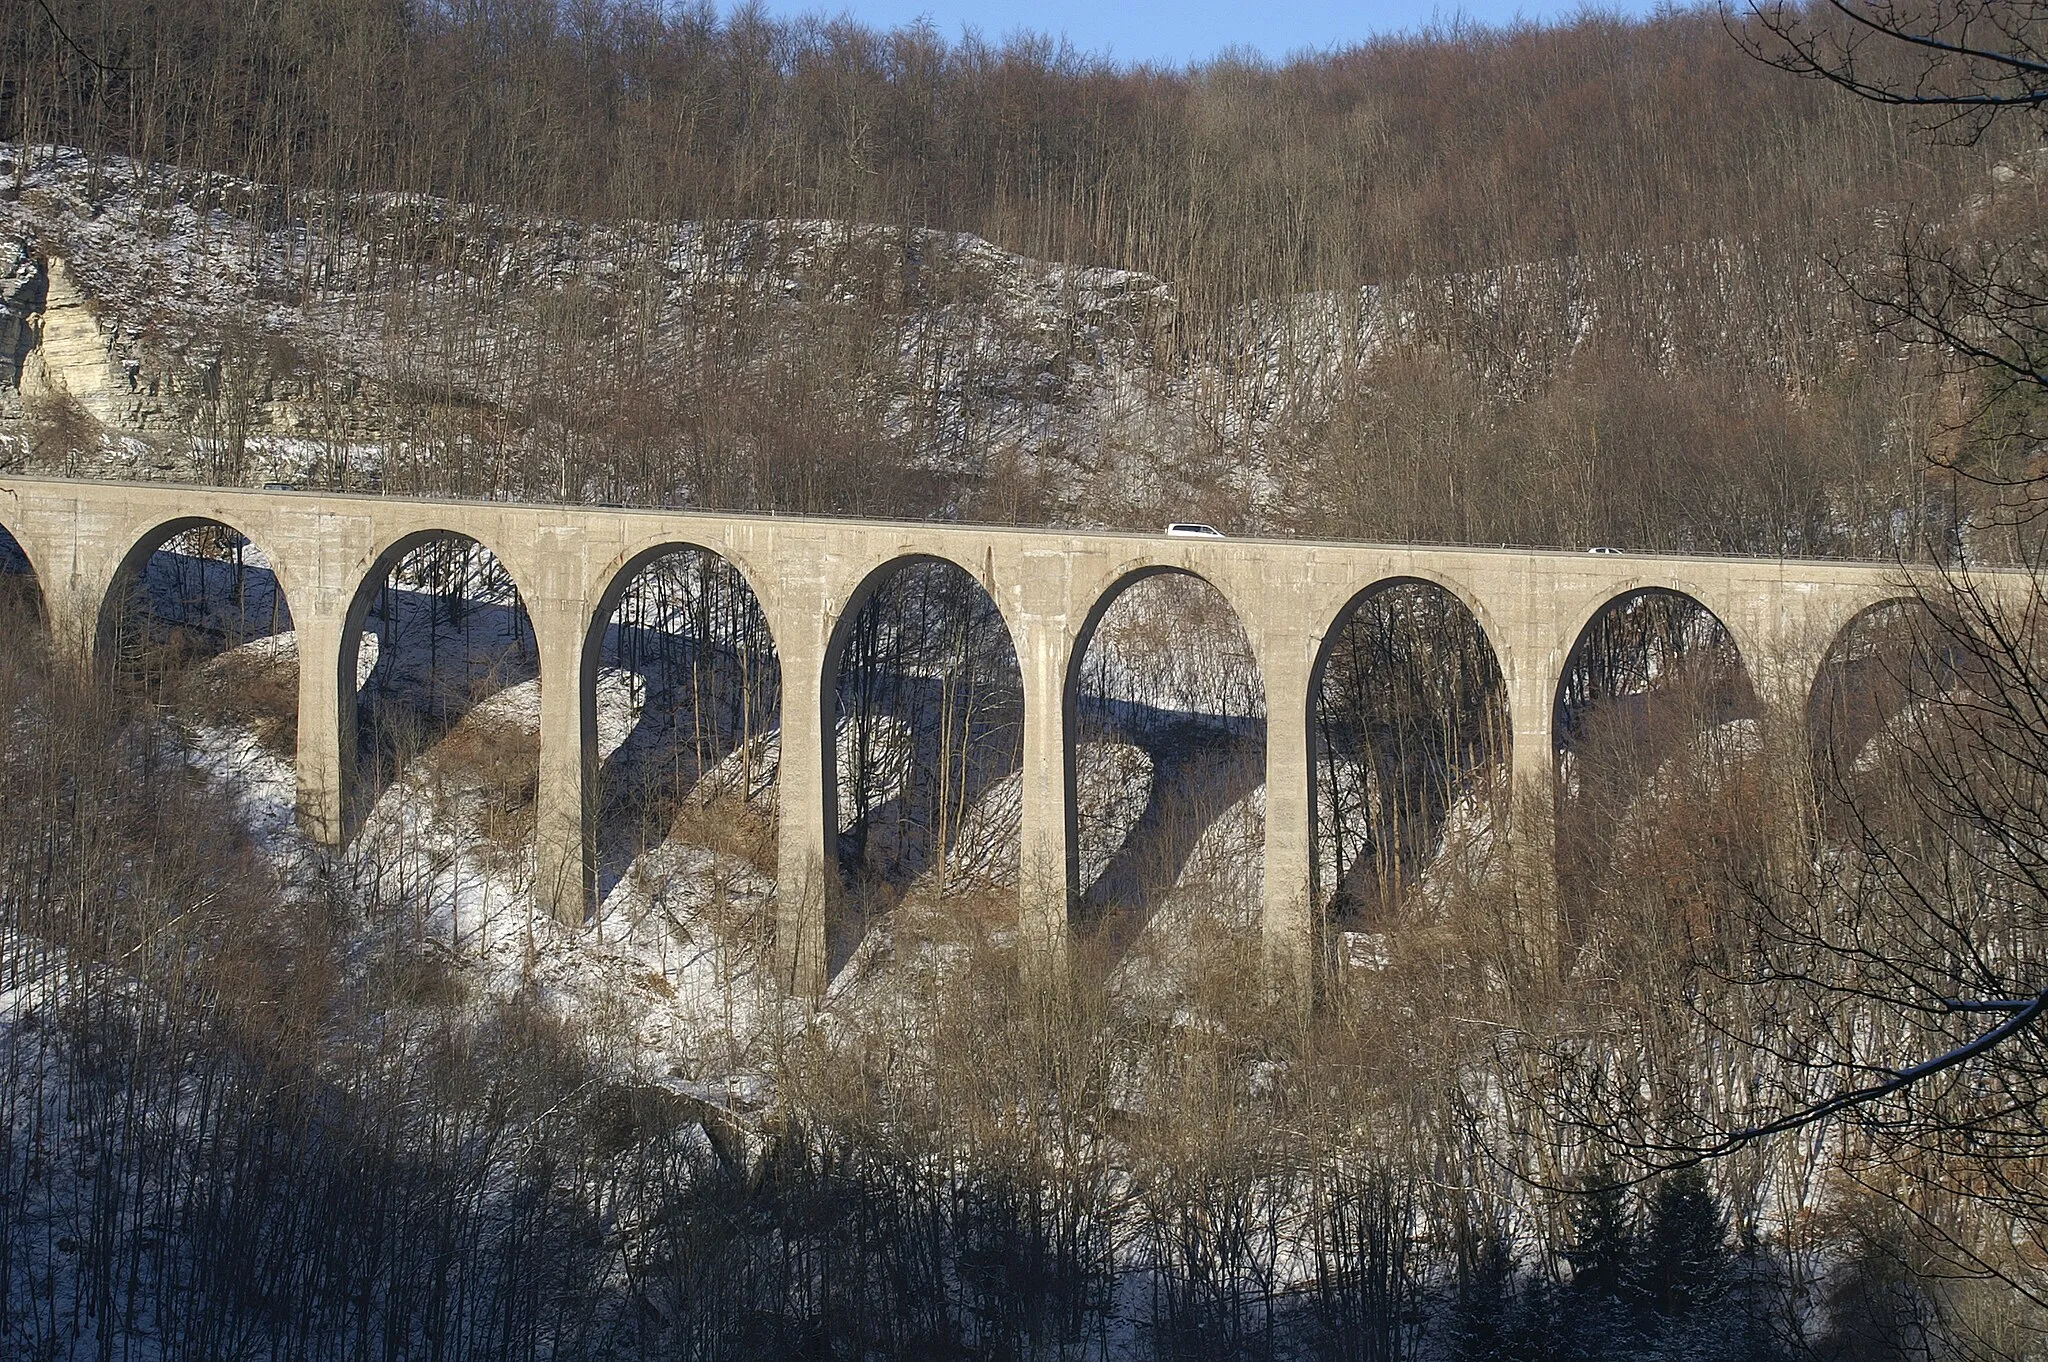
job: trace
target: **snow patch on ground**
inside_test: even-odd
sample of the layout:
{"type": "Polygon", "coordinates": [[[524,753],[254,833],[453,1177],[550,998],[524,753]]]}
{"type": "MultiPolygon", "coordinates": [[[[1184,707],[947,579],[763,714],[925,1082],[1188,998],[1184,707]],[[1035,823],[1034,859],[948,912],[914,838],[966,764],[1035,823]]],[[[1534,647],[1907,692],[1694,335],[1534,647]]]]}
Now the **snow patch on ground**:
{"type": "Polygon", "coordinates": [[[1232,963],[1260,950],[1265,810],[1265,792],[1262,784],[1221,812],[1202,834],[1171,890],[1165,895],[1112,976],[1112,988],[1126,999],[1179,1015],[1190,978],[1211,963],[1232,963]]]}
{"type": "Polygon", "coordinates": [[[989,787],[968,811],[955,840],[947,851],[943,871],[947,883],[973,882],[1001,888],[1014,888],[1018,886],[1024,773],[1013,772],[989,787]]]}
{"type": "MultiPolygon", "coordinates": [[[[565,1016],[601,1018],[607,1034],[627,1037],[643,1069],[695,1096],[757,1104],[771,1092],[772,1057],[793,1025],[917,1025],[923,999],[971,958],[970,944],[1013,942],[1024,777],[1015,770],[994,781],[972,802],[942,861],[911,885],[902,906],[876,920],[832,985],[821,1017],[790,1000],[768,944],[775,910],[773,830],[780,731],[755,732],[713,762],[681,796],[669,834],[611,864],[594,916],[580,928],[564,928],[536,909],[532,818],[541,682],[517,675],[478,696],[377,792],[347,850],[334,858],[309,843],[298,824],[294,760],[227,705],[182,722],[194,765],[209,777],[292,893],[344,889],[358,910],[356,957],[364,969],[394,946],[424,952],[452,971],[467,998],[536,997],[565,1016]]],[[[1164,1006],[1215,940],[1256,941],[1262,867],[1263,790],[1255,786],[1209,823],[1123,967],[1135,1000],[1164,1006]]],[[[1144,819],[1158,777],[1143,704],[1124,699],[1103,712],[1134,739],[1095,738],[1076,749],[1084,885],[1099,876],[1144,819]]],[[[402,584],[362,638],[356,672],[376,705],[432,703],[439,669],[475,670],[479,654],[402,584]]],[[[871,780],[863,792],[850,779],[860,733],[850,721],[838,729],[842,816],[862,798],[871,811],[900,796],[916,758],[916,733],[891,714],[871,714],[866,730],[871,780]]],[[[601,759],[625,748],[651,704],[647,678],[610,666],[598,674],[595,719],[601,759]]],[[[232,648],[205,665],[223,690],[261,675],[285,681],[298,667],[297,637],[288,630],[232,648]]],[[[522,641],[515,611],[474,597],[467,627],[511,657],[522,641]]],[[[1129,686],[1162,703],[1187,699],[1184,686],[1129,686]]],[[[478,687],[507,677],[487,659],[478,687]]]]}
{"type": "Polygon", "coordinates": [[[228,803],[269,861],[276,865],[298,864],[307,850],[297,826],[297,774],[293,765],[276,754],[247,725],[224,723],[197,727],[188,735],[195,764],[209,776],[219,797],[228,803]]]}
{"type": "MultiPolygon", "coordinates": [[[[362,958],[391,933],[410,933],[457,972],[474,998],[535,993],[564,1015],[603,1016],[612,1032],[631,1035],[648,1067],[696,1096],[744,1094],[748,1106],[764,1100],[768,1053],[788,1004],[768,965],[765,927],[772,917],[773,881],[742,857],[670,839],[638,855],[583,929],[565,929],[534,909],[531,825],[505,830],[497,794],[458,759],[478,744],[491,749],[538,734],[540,684],[525,680],[487,695],[380,794],[349,848],[327,872],[353,887],[361,912],[362,958]]],[[[308,892],[326,859],[298,827],[296,771],[243,723],[215,718],[185,728],[191,760],[214,784],[286,884],[308,892]]],[[[625,674],[609,670],[599,683],[600,742],[613,749],[623,742],[636,714],[625,674]]],[[[280,634],[222,655],[283,665],[296,662],[295,639],[280,634]]],[[[705,775],[706,792],[731,786],[750,755],[742,750],[705,775]]],[[[773,778],[773,744],[757,740],[750,757],[773,778]]],[[[365,676],[374,664],[374,635],[366,635],[365,676]]]]}

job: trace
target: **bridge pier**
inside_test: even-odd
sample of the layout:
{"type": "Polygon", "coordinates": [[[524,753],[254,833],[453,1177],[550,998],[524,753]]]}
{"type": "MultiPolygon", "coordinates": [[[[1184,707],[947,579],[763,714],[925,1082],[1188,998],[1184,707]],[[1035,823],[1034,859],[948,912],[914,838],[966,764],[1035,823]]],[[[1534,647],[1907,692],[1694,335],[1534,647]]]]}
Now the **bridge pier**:
{"type": "Polygon", "coordinates": [[[54,652],[89,675],[105,675],[117,662],[114,649],[118,641],[106,631],[108,600],[125,554],[125,546],[110,549],[81,534],[68,545],[55,581],[44,583],[44,596],[54,652]]]}
{"type": "Polygon", "coordinates": [[[1276,990],[1303,1004],[1311,1001],[1325,946],[1316,919],[1316,661],[1323,637],[1313,628],[1298,624],[1294,628],[1248,629],[1261,670],[1266,699],[1265,827],[1261,916],[1262,947],[1268,978],[1276,990]]]}
{"type": "Polygon", "coordinates": [[[792,625],[787,641],[777,636],[782,681],[780,755],[777,780],[778,842],[775,953],[780,977],[794,996],[820,998],[828,982],[827,907],[837,881],[837,794],[833,746],[836,741],[836,678],[827,677],[830,631],[835,620],[818,614],[809,625],[792,625]]]}
{"type": "Polygon", "coordinates": [[[1754,598],[1724,621],[1736,636],[1757,705],[1762,814],[1769,822],[1764,831],[1764,848],[1773,871],[1795,880],[1810,867],[1816,813],[1813,784],[1810,704],[1819,673],[1831,645],[1858,612],[1841,601],[1802,601],[1798,592],[1754,598]]]}
{"type": "Polygon", "coordinates": [[[527,607],[539,654],[540,714],[535,819],[535,904],[565,927],[581,927],[596,905],[596,825],[599,765],[594,692],[601,634],[591,643],[591,617],[597,602],[537,600],[527,607]]]}
{"type": "Polygon", "coordinates": [[[1505,871],[1514,906],[1514,920],[1526,960],[1540,966],[1562,959],[1561,923],[1558,918],[1555,721],[1557,686],[1575,639],[1561,637],[1543,621],[1524,620],[1507,642],[1495,644],[1507,692],[1510,739],[1505,871]]]}
{"type": "Polygon", "coordinates": [[[292,602],[299,667],[296,767],[298,811],[302,827],[315,842],[338,850],[348,838],[348,792],[353,780],[357,739],[356,649],[349,646],[346,602],[320,610],[314,601],[292,602]]]}
{"type": "Polygon", "coordinates": [[[44,589],[43,597],[53,656],[85,676],[92,676],[101,666],[110,666],[114,659],[100,647],[98,627],[104,592],[74,578],[44,589]]]}
{"type": "Polygon", "coordinates": [[[1074,797],[1074,698],[1068,686],[1074,641],[1062,614],[1053,609],[1021,612],[1013,636],[1021,674],[1024,704],[1019,859],[1020,964],[1050,977],[1064,964],[1068,951],[1077,851],[1074,797]]]}
{"type": "MultiPolygon", "coordinates": [[[[1776,687],[1767,695],[1759,687],[1763,814],[1769,821],[1764,835],[1765,851],[1775,884],[1798,883],[1812,868],[1817,813],[1812,766],[1808,692],[1794,694],[1776,687]]],[[[1786,669],[1787,673],[1805,672],[1809,687],[1819,671],[1818,664],[1808,673],[1803,667],[1786,669]]]]}

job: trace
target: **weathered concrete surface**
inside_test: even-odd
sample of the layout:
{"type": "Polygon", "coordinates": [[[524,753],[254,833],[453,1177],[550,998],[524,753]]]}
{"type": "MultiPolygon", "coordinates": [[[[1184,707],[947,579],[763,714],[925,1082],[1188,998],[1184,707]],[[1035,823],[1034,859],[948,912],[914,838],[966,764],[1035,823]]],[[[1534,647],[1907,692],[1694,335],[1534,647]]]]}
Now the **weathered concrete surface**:
{"type": "Polygon", "coordinates": [[[444,532],[471,536],[498,557],[516,582],[539,639],[542,708],[536,879],[547,906],[566,922],[584,920],[593,884],[594,685],[606,618],[637,567],[665,550],[692,546],[722,555],[752,584],[774,636],[783,675],[777,951],[793,989],[816,994],[826,982],[825,900],[835,830],[831,685],[846,624],[891,566],[909,557],[949,560],[980,581],[1002,612],[1018,649],[1025,699],[1020,928],[1034,959],[1055,963],[1064,951],[1077,854],[1072,738],[1080,659],[1103,608],[1131,578],[1161,571],[1186,571],[1211,583],[1238,613],[1262,672],[1269,713],[1264,931],[1267,956],[1279,978],[1306,979],[1316,954],[1313,700],[1323,646],[1361,594],[1397,579],[1436,583],[1465,603],[1489,638],[1505,677],[1512,728],[1510,850],[1539,906],[1553,853],[1553,722],[1558,684],[1579,634],[1607,602],[1647,587],[1683,592],[1711,610],[1732,633],[1765,707],[1767,733],[1803,732],[1806,699],[1830,643],[1859,612],[1912,591],[1897,567],[1811,561],[1616,555],[1125,534],[370,497],[0,477],[0,524],[18,539],[37,573],[57,639],[87,656],[100,643],[102,607],[115,580],[179,530],[213,520],[245,534],[272,562],[300,636],[299,777],[302,816],[315,837],[341,840],[356,747],[355,654],[364,615],[385,569],[422,537],[444,532]]]}

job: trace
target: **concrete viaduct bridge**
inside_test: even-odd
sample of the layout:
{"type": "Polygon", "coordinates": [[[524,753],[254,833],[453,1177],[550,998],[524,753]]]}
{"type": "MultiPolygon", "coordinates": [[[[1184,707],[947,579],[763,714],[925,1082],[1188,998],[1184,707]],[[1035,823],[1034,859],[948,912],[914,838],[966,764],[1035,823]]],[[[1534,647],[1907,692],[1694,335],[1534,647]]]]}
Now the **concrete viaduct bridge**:
{"type": "Polygon", "coordinates": [[[815,995],[826,982],[826,886],[837,834],[833,679],[850,624],[878,585],[907,560],[954,563],[984,586],[1007,624],[1019,661],[1024,697],[1020,890],[1022,941],[1042,958],[1064,954],[1077,865],[1073,740],[1081,663],[1095,625],[1119,589],[1146,575],[1187,572],[1211,584],[1238,613],[1268,699],[1263,931],[1269,963],[1284,976],[1304,977],[1316,950],[1314,713],[1325,644],[1373,589],[1397,582],[1435,583],[1465,604],[1490,642],[1505,682],[1511,727],[1509,853],[1516,866],[1554,866],[1554,724],[1560,681],[1580,634],[1607,604],[1647,588],[1683,593],[1713,613],[1734,638],[1761,707],[1765,742],[1805,751],[1809,697],[1832,642],[1859,613],[1911,593],[1899,568],[1837,562],[1548,552],[1149,535],[239,490],[196,486],[0,477],[0,522],[29,557],[57,646],[84,660],[105,647],[111,589],[174,535],[213,522],[241,533],[268,557],[296,626],[300,661],[297,771],[301,819],[315,838],[339,842],[357,748],[356,665],[360,631],[385,572],[413,547],[442,535],[468,536],[495,555],[517,584],[537,641],[541,696],[536,885],[543,904],[567,924],[584,921],[594,887],[595,685],[607,623],[639,568],[679,549],[709,550],[732,564],[755,591],[778,650],[782,679],[777,945],[791,987],[815,995]]]}

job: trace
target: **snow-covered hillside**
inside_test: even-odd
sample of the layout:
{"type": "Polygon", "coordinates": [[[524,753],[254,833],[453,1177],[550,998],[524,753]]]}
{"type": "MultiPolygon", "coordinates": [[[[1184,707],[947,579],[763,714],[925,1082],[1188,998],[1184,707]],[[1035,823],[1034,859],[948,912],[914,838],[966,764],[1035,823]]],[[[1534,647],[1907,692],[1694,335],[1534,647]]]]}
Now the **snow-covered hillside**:
{"type": "Polygon", "coordinates": [[[454,490],[540,499],[820,508],[1129,525],[1194,515],[1245,528],[1293,526],[1327,492],[1320,448],[1339,405],[1359,398],[1376,358],[1397,349],[1454,358],[1479,403],[1515,400],[1562,373],[1582,351],[1627,352],[1639,367],[1771,368],[1771,383],[1796,393],[1860,343],[1820,257],[1793,262],[1744,242],[1701,241],[1644,259],[1527,262],[1486,273],[1267,300],[1193,336],[1169,284],[1135,271],[1028,260],[966,233],[811,220],[606,223],[531,217],[403,194],[325,200],[237,179],[49,147],[0,148],[0,445],[39,466],[124,476],[454,490]],[[1763,331],[1788,336],[1752,354],[1763,331]]]}
{"type": "MultiPolygon", "coordinates": [[[[1025,260],[965,234],[804,221],[598,224],[534,219],[403,195],[310,205],[310,215],[287,216],[275,187],[58,149],[0,147],[0,173],[20,186],[0,203],[0,418],[21,416],[21,397],[65,390],[115,436],[79,460],[80,469],[141,476],[218,475],[224,443],[247,451],[241,479],[370,485],[457,412],[494,412],[500,438],[540,442],[605,422],[601,404],[679,398],[670,385],[737,382],[770,366],[776,346],[829,344],[862,381],[851,398],[878,432],[930,471],[977,476],[994,456],[1086,478],[1084,451],[1123,447],[1140,456],[1163,447],[1178,386],[1154,364],[1154,344],[1175,314],[1170,290],[1145,274],[1025,260]],[[564,365],[618,360],[621,346],[636,351],[624,383],[645,393],[584,391],[589,410],[554,410],[541,430],[526,400],[536,382],[580,383],[564,365]]],[[[557,489],[572,499],[606,494],[593,485],[557,489]]],[[[702,492],[687,485],[668,489],[679,502],[702,492]]]]}
{"type": "MultiPolygon", "coordinates": [[[[479,587],[454,627],[416,587],[393,591],[373,613],[357,661],[365,712],[411,736],[361,773],[369,804],[347,852],[335,859],[307,842],[298,826],[289,713],[298,662],[289,617],[271,609],[267,570],[246,547],[241,570],[176,553],[159,554],[144,582],[161,612],[240,643],[197,665],[173,714],[187,750],[284,883],[307,895],[345,891],[364,961],[421,948],[473,998],[536,998],[565,1017],[600,1016],[680,1092],[754,1110],[770,1095],[775,1052],[812,1014],[775,976],[765,944],[774,909],[772,835],[778,734],[771,727],[701,770],[664,833],[606,828],[600,843],[618,850],[600,881],[601,903],[583,930],[564,929],[535,908],[530,800],[539,721],[539,684],[518,667],[519,617],[479,587]]],[[[1262,749],[1245,691],[1243,639],[1159,655],[1137,620],[1214,607],[1197,594],[1153,582],[1107,631],[1099,676],[1113,692],[1091,702],[1090,736],[1076,753],[1085,885],[1119,902],[1102,925],[1119,994],[1135,1006],[1175,1014],[1189,978],[1226,942],[1235,953],[1257,946],[1263,835],[1262,749]]],[[[947,844],[892,911],[871,921],[828,995],[825,1015],[849,1024],[897,1010],[896,994],[959,964],[964,941],[1014,942],[1020,776],[1013,772],[979,792],[947,844]]],[[[602,759],[641,741],[662,684],[645,662],[600,672],[597,725],[602,759]]],[[[881,715],[869,737],[868,805],[899,799],[916,738],[902,719],[881,715]]],[[[842,819],[855,815],[851,720],[841,730],[842,819]]]]}

